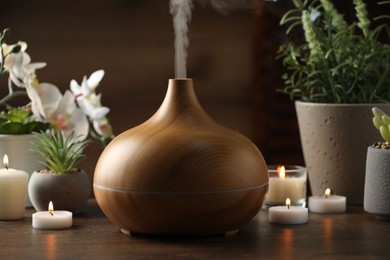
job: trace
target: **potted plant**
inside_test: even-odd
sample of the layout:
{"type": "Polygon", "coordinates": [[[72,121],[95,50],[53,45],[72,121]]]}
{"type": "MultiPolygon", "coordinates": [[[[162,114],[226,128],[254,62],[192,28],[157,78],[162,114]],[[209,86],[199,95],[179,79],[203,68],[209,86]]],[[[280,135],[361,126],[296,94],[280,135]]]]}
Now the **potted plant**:
{"type": "Polygon", "coordinates": [[[384,113],[381,109],[374,107],[372,111],[374,115],[373,121],[374,125],[379,131],[385,142],[378,142],[368,148],[367,154],[365,184],[364,197],[364,210],[373,214],[378,218],[388,220],[390,220],[390,144],[390,117],[384,113]]]}
{"type": "MultiPolygon", "coordinates": [[[[62,95],[58,87],[52,84],[39,82],[36,70],[44,67],[46,63],[31,63],[31,58],[26,51],[27,43],[20,41],[14,44],[7,44],[6,40],[10,32],[9,28],[0,33],[0,77],[7,77],[8,87],[8,92],[0,101],[0,156],[8,154],[11,166],[26,171],[31,175],[33,171],[39,168],[39,155],[30,152],[31,144],[34,139],[33,133],[53,129],[57,131],[63,130],[66,137],[74,131],[74,137],[80,140],[85,139],[90,134],[104,146],[113,138],[111,126],[106,116],[110,109],[101,105],[100,96],[94,92],[104,75],[104,70],[99,70],[91,74],[89,78],[85,77],[80,85],[73,79],[70,85],[71,90],[62,95]],[[21,106],[13,100],[20,96],[27,98],[26,104],[21,106]]],[[[26,205],[32,206],[28,198],[26,205]]]]}
{"type": "MultiPolygon", "coordinates": [[[[336,192],[347,196],[350,204],[363,204],[363,197],[366,147],[377,140],[378,135],[368,122],[370,117],[369,108],[376,106],[390,112],[390,45],[379,40],[380,37],[390,38],[390,31],[387,23],[380,24],[376,27],[372,26],[363,0],[353,0],[357,19],[349,24],[329,0],[294,0],[295,9],[289,10],[281,19],[281,25],[288,25],[286,34],[290,34],[298,26],[302,26],[304,37],[302,42],[288,42],[280,47],[278,56],[282,61],[288,72],[283,76],[285,83],[285,87],[282,91],[295,100],[302,146],[311,188],[313,194],[322,194],[327,187],[331,188],[336,192]]],[[[380,19],[385,17],[375,17],[380,19]]]]}
{"type": "Polygon", "coordinates": [[[44,169],[34,172],[31,177],[28,186],[28,191],[32,204],[37,211],[41,211],[46,210],[50,201],[59,209],[68,210],[74,213],[78,213],[89,197],[91,189],[91,185],[87,173],[75,167],[84,156],[83,151],[90,141],[86,139],[78,142],[74,137],[74,133],[72,133],[66,138],[62,132],[52,130],[49,135],[43,132],[33,134],[37,137],[33,144],[33,151],[42,156],[45,160],[38,162],[45,166],[44,169]]]}

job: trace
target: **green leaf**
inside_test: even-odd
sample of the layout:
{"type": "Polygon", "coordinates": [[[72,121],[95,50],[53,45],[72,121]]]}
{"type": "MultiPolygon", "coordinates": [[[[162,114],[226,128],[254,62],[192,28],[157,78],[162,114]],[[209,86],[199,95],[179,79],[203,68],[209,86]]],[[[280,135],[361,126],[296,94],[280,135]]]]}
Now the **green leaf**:
{"type": "Polygon", "coordinates": [[[297,21],[293,23],[292,23],[286,31],[286,34],[288,34],[297,26],[301,24],[301,21],[297,21]]]}
{"type": "Polygon", "coordinates": [[[8,37],[9,34],[10,36],[11,30],[10,28],[5,28],[2,33],[0,37],[0,40],[2,40],[7,37],[8,37]]]}
{"type": "Polygon", "coordinates": [[[378,2],[378,5],[389,4],[390,4],[390,1],[386,0],[384,1],[382,1],[378,2]]]}
{"type": "Polygon", "coordinates": [[[387,125],[390,125],[390,117],[387,115],[383,115],[382,118],[383,123],[387,125]]]}
{"type": "Polygon", "coordinates": [[[382,117],[385,113],[380,109],[376,107],[373,107],[372,110],[373,115],[380,120],[381,120],[382,117]]]}
{"type": "Polygon", "coordinates": [[[380,133],[383,138],[385,141],[390,142],[390,133],[389,128],[385,126],[381,126],[379,130],[380,130],[380,133]]]}
{"type": "Polygon", "coordinates": [[[26,134],[26,130],[23,124],[22,123],[10,122],[6,122],[8,123],[3,123],[0,127],[0,134],[6,134],[15,135],[26,134]]]}
{"type": "Polygon", "coordinates": [[[300,20],[300,16],[290,16],[294,14],[292,13],[298,12],[299,15],[299,10],[295,9],[293,9],[288,11],[283,15],[283,16],[280,21],[280,25],[286,24],[291,17],[298,17],[300,20]]]}
{"type": "Polygon", "coordinates": [[[375,127],[379,130],[380,128],[383,124],[381,120],[380,120],[376,117],[373,118],[373,123],[375,127]]]}
{"type": "Polygon", "coordinates": [[[49,127],[49,124],[47,123],[32,121],[34,122],[29,122],[25,124],[25,127],[28,133],[37,132],[42,132],[46,131],[49,127]]]}
{"type": "Polygon", "coordinates": [[[22,123],[23,122],[23,118],[20,117],[16,115],[12,114],[5,114],[4,113],[3,118],[12,122],[22,123]]]}
{"type": "Polygon", "coordinates": [[[52,130],[51,134],[47,136],[44,132],[36,133],[32,133],[38,138],[33,144],[35,149],[33,150],[45,158],[47,162],[45,164],[51,171],[58,174],[71,172],[84,156],[83,151],[90,141],[86,140],[81,142],[74,142],[74,135],[73,133],[69,136],[65,138],[61,132],[55,132],[52,130]]]}
{"type": "Polygon", "coordinates": [[[293,0],[293,2],[295,6],[295,7],[299,8],[303,8],[303,5],[301,0],[293,0]]]}

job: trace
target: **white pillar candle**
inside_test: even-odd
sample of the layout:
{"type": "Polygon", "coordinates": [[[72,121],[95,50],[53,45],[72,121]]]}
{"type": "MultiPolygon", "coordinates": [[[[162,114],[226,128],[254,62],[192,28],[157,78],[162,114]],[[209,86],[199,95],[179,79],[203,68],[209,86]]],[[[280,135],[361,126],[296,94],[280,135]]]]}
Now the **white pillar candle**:
{"type": "Polygon", "coordinates": [[[14,169],[8,168],[8,159],[7,155],[4,155],[3,162],[6,168],[0,169],[0,220],[10,220],[21,219],[24,217],[25,209],[25,204],[27,193],[28,175],[26,172],[14,169]]]}
{"type": "Polygon", "coordinates": [[[330,195],[330,189],[328,188],[325,192],[325,196],[313,196],[309,197],[309,208],[310,212],[317,213],[341,213],[346,211],[346,196],[330,195]]]}
{"type": "Polygon", "coordinates": [[[292,204],[297,204],[305,206],[306,194],[306,180],[307,182],[306,168],[299,166],[287,166],[287,171],[284,166],[282,166],[275,169],[269,169],[269,176],[270,174],[268,193],[265,200],[265,205],[268,206],[284,205],[286,198],[290,198],[292,204]]]}
{"type": "Polygon", "coordinates": [[[290,206],[291,202],[288,198],[286,201],[286,206],[281,206],[271,207],[267,210],[269,210],[269,223],[284,224],[303,224],[308,222],[308,210],[306,207],[294,206],[290,206]]]}
{"type": "Polygon", "coordinates": [[[32,214],[32,224],[33,228],[40,229],[52,230],[57,229],[66,229],[71,227],[72,225],[72,213],[68,211],[59,210],[55,211],[53,208],[52,202],[50,200],[49,206],[49,210],[47,211],[42,211],[32,214]]]}

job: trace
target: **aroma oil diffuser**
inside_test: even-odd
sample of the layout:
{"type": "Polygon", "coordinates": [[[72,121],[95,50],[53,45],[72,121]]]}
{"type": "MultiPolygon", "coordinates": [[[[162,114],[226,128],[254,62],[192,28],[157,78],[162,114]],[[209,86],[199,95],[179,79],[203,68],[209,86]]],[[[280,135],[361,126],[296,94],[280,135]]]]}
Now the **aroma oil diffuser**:
{"type": "Polygon", "coordinates": [[[198,102],[194,91],[192,79],[170,79],[166,96],[159,110],[146,122],[119,135],[107,146],[100,157],[96,167],[94,178],[94,190],[97,201],[104,214],[126,234],[138,233],[155,234],[187,234],[210,235],[233,233],[254,217],[261,207],[268,187],[268,178],[267,167],[261,153],[251,141],[236,131],[230,130],[218,124],[209,117],[198,102]]]}

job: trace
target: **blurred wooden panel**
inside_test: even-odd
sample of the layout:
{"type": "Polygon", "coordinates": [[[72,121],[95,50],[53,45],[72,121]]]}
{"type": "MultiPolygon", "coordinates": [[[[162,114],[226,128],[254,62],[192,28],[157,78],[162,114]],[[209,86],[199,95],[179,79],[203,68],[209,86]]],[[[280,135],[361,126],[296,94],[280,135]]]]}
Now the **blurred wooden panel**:
{"type": "MultiPolygon", "coordinates": [[[[117,134],[145,121],[155,112],[163,100],[169,78],[174,77],[174,59],[172,18],[169,12],[168,0],[83,0],[54,1],[46,0],[6,0],[0,2],[0,27],[11,27],[13,31],[8,43],[24,40],[29,44],[28,50],[33,62],[43,61],[48,63],[46,68],[37,71],[40,81],[54,83],[64,92],[68,88],[70,80],[75,79],[80,83],[84,75],[88,75],[97,69],[104,69],[106,74],[97,91],[102,93],[102,103],[111,109],[109,116],[117,134]]],[[[254,137],[252,101],[253,79],[253,13],[249,11],[235,11],[227,15],[222,15],[209,7],[195,3],[189,34],[190,42],[188,57],[188,75],[193,78],[198,98],[206,110],[215,120],[252,138],[254,137]]],[[[97,160],[102,150],[97,144],[92,144],[87,150],[88,159],[80,165],[92,174],[97,160]]],[[[1,81],[0,95],[4,95],[6,88],[1,81]]]]}
{"type": "Polygon", "coordinates": [[[267,2],[259,1],[255,16],[256,31],[255,32],[255,46],[257,46],[255,54],[255,61],[256,75],[255,79],[256,85],[254,92],[255,126],[255,141],[261,149],[268,164],[295,164],[304,165],[302,152],[300,146],[299,132],[295,113],[294,102],[290,100],[287,96],[278,92],[278,89],[283,88],[283,82],[280,77],[284,71],[280,61],[275,60],[278,48],[282,42],[283,36],[283,31],[279,25],[279,21],[283,12],[290,4],[275,2],[267,2]]]}

